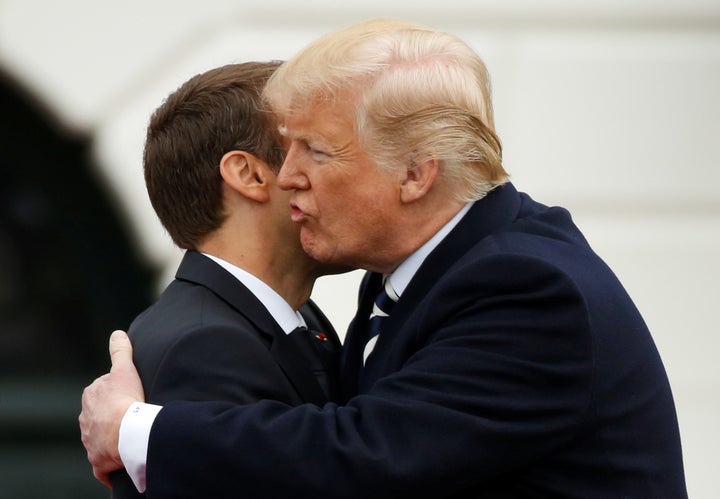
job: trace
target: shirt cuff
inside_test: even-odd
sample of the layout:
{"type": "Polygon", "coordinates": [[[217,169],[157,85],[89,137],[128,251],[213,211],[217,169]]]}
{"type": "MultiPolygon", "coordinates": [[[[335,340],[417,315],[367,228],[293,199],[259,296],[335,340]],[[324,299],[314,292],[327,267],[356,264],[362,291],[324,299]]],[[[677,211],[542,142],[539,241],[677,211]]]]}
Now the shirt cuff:
{"type": "Polygon", "coordinates": [[[134,402],[127,410],[121,422],[119,433],[118,452],[127,472],[140,494],[146,490],[146,470],[147,454],[150,431],[153,423],[162,406],[138,402],[134,402]]]}

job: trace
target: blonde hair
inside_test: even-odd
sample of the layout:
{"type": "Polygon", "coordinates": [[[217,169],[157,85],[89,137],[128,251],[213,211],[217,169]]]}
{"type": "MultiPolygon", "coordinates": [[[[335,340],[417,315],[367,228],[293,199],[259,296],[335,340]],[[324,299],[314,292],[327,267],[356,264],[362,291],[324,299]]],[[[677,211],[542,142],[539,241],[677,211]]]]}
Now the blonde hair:
{"type": "Polygon", "coordinates": [[[271,106],[280,114],[308,111],[311,106],[341,98],[354,98],[356,106],[356,132],[368,154],[377,164],[387,168],[407,168],[433,159],[440,161],[442,174],[457,197],[465,201],[480,199],[492,189],[509,179],[503,167],[501,143],[495,134],[488,74],[483,61],[469,46],[455,36],[418,25],[391,19],[377,19],[355,25],[317,40],[279,68],[266,85],[265,95],[271,106]]]}

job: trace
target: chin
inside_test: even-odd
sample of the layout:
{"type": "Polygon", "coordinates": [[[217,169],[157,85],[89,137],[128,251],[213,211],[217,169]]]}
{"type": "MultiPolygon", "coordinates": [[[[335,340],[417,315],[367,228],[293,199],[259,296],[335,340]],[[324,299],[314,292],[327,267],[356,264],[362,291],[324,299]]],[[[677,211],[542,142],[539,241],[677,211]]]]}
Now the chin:
{"type": "Polygon", "coordinates": [[[307,246],[303,245],[304,252],[312,259],[324,265],[333,264],[334,262],[331,257],[330,259],[327,254],[321,251],[318,251],[315,247],[311,246],[307,246]]]}
{"type": "Polygon", "coordinates": [[[316,261],[325,266],[334,265],[338,264],[335,253],[317,244],[316,240],[301,237],[301,241],[304,252],[311,258],[316,261]]]}
{"type": "Polygon", "coordinates": [[[314,238],[309,237],[302,231],[300,235],[300,240],[303,250],[308,256],[314,260],[324,263],[324,261],[321,257],[321,255],[316,246],[314,238]]]}

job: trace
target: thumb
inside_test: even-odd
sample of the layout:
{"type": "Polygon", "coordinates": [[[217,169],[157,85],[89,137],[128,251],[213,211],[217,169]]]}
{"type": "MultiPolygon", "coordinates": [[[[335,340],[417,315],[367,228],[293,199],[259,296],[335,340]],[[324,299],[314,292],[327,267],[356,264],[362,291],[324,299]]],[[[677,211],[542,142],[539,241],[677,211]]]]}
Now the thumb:
{"type": "Polygon", "coordinates": [[[123,330],[116,330],[111,334],[109,342],[109,351],[111,359],[111,372],[121,369],[125,369],[129,367],[135,368],[132,361],[132,346],[128,336],[123,330]]]}

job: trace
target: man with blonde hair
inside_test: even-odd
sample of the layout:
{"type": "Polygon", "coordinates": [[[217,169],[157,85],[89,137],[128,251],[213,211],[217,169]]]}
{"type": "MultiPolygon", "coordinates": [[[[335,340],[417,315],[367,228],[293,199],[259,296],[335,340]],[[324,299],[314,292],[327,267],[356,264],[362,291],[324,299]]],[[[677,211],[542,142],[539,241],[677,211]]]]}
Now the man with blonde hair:
{"type": "MultiPolygon", "coordinates": [[[[141,425],[149,436],[146,483],[153,497],[220,497],[218,483],[238,497],[442,497],[535,498],[686,497],[677,420],[667,376],[646,325],[618,279],[591,249],[565,209],[548,207],[515,190],[502,166],[500,142],[494,131],[488,77],[483,63],[472,49],[452,35],[400,21],[378,19],[325,36],[282,65],[266,87],[266,98],[278,115],[290,148],[278,178],[282,187],[294,191],[290,202],[304,250],[316,260],[360,267],[369,271],[362,283],[358,311],[346,335],[341,364],[342,405],[290,407],[269,401],[245,406],[175,402],[165,405],[154,420],[141,425]],[[200,472],[198,464],[210,455],[213,463],[200,472]]],[[[123,464],[116,447],[119,423],[132,424],[134,408],[143,407],[122,334],[110,343],[114,371],[85,390],[80,423],[89,458],[98,477],[123,464]]]]}

